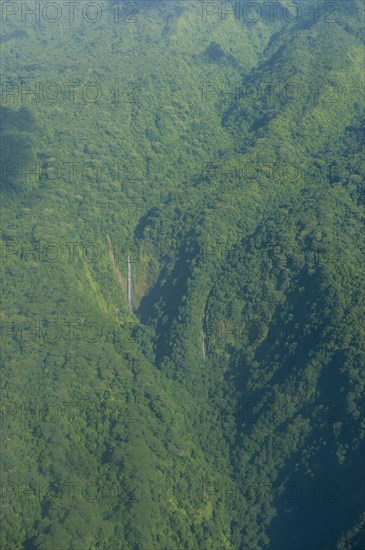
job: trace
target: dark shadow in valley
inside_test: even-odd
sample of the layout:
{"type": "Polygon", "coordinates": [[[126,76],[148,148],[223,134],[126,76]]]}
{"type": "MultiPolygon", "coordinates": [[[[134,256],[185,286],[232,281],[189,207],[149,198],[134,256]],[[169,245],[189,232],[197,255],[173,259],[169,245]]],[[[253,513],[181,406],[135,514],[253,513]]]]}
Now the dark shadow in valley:
{"type": "Polygon", "coordinates": [[[1,160],[0,187],[2,191],[14,191],[21,192],[27,185],[27,180],[31,180],[31,175],[26,171],[27,163],[34,163],[34,154],[32,148],[32,135],[36,129],[36,124],[34,116],[27,108],[23,107],[18,111],[2,106],[0,109],[0,142],[1,160]]]}

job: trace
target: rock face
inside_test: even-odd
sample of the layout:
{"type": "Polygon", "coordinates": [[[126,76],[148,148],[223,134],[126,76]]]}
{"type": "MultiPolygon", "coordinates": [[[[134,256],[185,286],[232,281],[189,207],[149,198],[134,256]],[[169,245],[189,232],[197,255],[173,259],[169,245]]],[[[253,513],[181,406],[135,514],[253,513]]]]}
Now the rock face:
{"type": "Polygon", "coordinates": [[[108,234],[107,236],[107,240],[109,248],[109,255],[111,259],[113,266],[114,271],[117,277],[118,282],[122,288],[123,292],[126,292],[127,286],[124,278],[123,277],[115,258],[111,239],[110,238],[108,234]]]}

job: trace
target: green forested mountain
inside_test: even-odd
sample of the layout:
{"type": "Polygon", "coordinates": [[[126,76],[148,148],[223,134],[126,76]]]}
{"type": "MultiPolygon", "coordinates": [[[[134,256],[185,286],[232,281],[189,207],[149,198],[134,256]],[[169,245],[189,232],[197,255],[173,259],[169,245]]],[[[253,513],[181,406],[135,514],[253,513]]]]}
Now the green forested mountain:
{"type": "Polygon", "coordinates": [[[365,545],[364,364],[364,92],[363,3],[359,0],[331,2],[216,2],[152,0],[85,2],[23,2],[3,0],[1,6],[1,374],[1,550],[359,550],[365,545]]]}

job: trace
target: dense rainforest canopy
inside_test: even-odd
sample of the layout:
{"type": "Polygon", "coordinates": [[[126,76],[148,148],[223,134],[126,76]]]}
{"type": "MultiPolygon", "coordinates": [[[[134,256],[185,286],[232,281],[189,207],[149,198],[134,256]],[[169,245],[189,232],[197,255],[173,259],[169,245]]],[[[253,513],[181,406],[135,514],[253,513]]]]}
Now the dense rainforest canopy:
{"type": "Polygon", "coordinates": [[[67,2],[16,2],[1,2],[1,280],[1,548],[5,550],[358,550],[365,545],[364,394],[364,94],[363,3],[359,0],[282,2],[118,1],[80,2],[71,13],[67,2]]]}

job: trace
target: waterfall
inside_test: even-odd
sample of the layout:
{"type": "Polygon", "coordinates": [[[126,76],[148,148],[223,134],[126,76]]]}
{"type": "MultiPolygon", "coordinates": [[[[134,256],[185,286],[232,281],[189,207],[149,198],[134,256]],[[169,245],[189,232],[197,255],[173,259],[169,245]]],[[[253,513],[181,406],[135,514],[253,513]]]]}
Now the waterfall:
{"type": "Polygon", "coordinates": [[[207,350],[206,337],[204,329],[205,315],[203,315],[202,322],[201,336],[202,338],[202,347],[204,359],[205,359],[207,354],[207,350]]]}
{"type": "Polygon", "coordinates": [[[133,310],[133,306],[132,303],[133,299],[132,280],[132,274],[131,259],[129,254],[128,257],[128,265],[127,280],[127,284],[128,304],[131,312],[133,310]]]}

